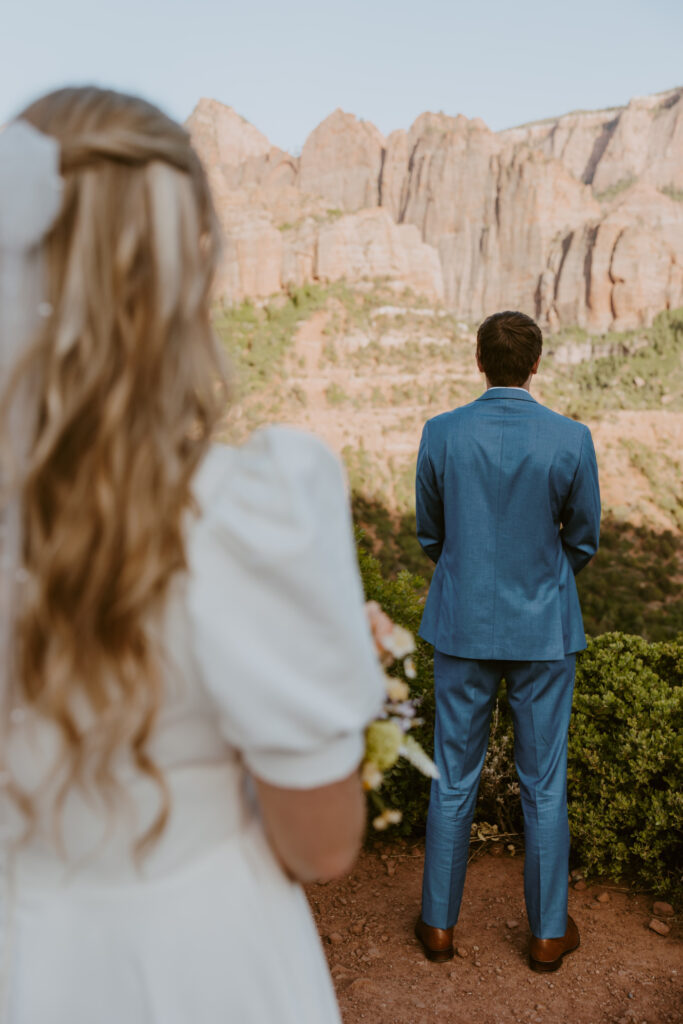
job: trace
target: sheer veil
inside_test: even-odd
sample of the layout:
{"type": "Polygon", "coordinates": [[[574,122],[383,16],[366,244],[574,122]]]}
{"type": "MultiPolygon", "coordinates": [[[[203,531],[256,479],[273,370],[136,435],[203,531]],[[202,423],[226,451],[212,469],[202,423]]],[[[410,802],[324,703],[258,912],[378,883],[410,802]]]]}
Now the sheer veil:
{"type": "MultiPolygon", "coordinates": [[[[37,383],[24,376],[10,393],[14,371],[22,358],[28,351],[42,318],[51,316],[51,309],[44,299],[45,276],[42,242],[59,213],[62,199],[62,180],[59,173],[60,151],[56,140],[40,132],[24,121],[16,120],[0,132],[0,400],[5,411],[0,439],[0,705],[2,724],[6,724],[11,699],[13,662],[12,647],[18,587],[22,584],[22,524],[20,490],[34,432],[39,399],[37,383]]],[[[3,780],[2,753],[0,749],[0,784],[3,780]]]]}

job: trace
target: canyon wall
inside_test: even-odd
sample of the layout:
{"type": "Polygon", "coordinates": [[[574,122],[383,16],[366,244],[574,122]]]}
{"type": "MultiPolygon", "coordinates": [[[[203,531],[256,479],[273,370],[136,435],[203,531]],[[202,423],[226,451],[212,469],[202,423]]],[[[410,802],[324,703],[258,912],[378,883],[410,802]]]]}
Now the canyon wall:
{"type": "Polygon", "coordinates": [[[266,137],[232,110],[213,100],[201,100],[186,125],[209,174],[225,242],[216,292],[226,303],[267,296],[303,282],[385,278],[456,310],[462,317],[477,320],[498,308],[521,308],[551,327],[576,323],[593,332],[647,325],[658,311],[683,305],[683,88],[634,100],[624,108],[578,113],[495,133],[480,120],[425,112],[408,131],[395,131],[385,138],[375,126],[337,109],[310,134],[298,158],[270,145],[266,137]]]}

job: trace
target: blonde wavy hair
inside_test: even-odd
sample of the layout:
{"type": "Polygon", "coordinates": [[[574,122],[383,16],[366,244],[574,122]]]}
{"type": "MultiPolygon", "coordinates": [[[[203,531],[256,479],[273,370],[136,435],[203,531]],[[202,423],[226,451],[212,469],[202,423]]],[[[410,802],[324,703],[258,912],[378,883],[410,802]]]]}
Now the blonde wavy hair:
{"type": "MultiPolygon", "coordinates": [[[[95,88],[73,88],[52,92],[31,105],[19,116],[60,142],[64,195],[60,216],[44,242],[51,315],[10,385],[26,374],[39,383],[40,401],[37,430],[21,485],[26,583],[17,617],[14,699],[57,724],[64,741],[64,780],[57,803],[60,807],[71,784],[93,780],[105,796],[116,789],[112,759],[127,748],[138,770],[155,781],[161,794],[158,817],[138,845],[141,850],[162,833],[170,810],[167,787],[147,748],[162,701],[160,662],[146,627],[160,609],[171,578],[186,566],[182,521],[192,505],[191,483],[221,409],[223,374],[210,321],[210,291],[218,254],[216,221],[206,177],[185,130],[153,106],[137,98],[95,88]]],[[[30,801],[23,796],[23,807],[30,816],[30,801]]]]}

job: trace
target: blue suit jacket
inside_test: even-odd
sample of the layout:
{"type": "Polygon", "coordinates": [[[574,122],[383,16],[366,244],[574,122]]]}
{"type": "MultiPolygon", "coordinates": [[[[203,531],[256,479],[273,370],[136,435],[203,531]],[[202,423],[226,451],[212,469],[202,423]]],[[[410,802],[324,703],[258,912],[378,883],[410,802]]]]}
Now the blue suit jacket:
{"type": "Polygon", "coordinates": [[[438,416],[425,423],[418,456],[416,486],[417,528],[419,543],[436,565],[419,634],[445,654],[471,659],[558,660],[587,646],[574,577],[598,549],[600,505],[597,465],[589,428],[543,407],[526,391],[508,388],[491,388],[473,403],[438,416]]]}

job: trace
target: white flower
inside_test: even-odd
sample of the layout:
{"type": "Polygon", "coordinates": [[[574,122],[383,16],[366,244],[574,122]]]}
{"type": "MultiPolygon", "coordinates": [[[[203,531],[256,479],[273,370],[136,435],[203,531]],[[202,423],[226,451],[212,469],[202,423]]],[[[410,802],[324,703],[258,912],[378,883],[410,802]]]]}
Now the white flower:
{"type": "Polygon", "coordinates": [[[390,809],[384,809],[382,813],[373,819],[373,826],[376,830],[381,831],[386,830],[390,825],[400,823],[402,819],[402,813],[400,810],[390,809]]]}
{"type": "Polygon", "coordinates": [[[406,677],[411,680],[416,678],[417,674],[415,666],[414,660],[411,656],[407,656],[404,660],[403,664],[406,677]]]}
{"type": "Polygon", "coordinates": [[[390,701],[398,703],[406,700],[409,696],[409,687],[404,681],[387,676],[385,676],[386,691],[390,701]]]}
{"type": "Polygon", "coordinates": [[[383,774],[374,762],[367,760],[362,764],[361,775],[361,779],[364,791],[379,789],[383,781],[383,774]]]}
{"type": "Polygon", "coordinates": [[[393,655],[394,658],[401,659],[411,654],[415,651],[415,641],[412,633],[403,627],[394,624],[392,631],[378,639],[384,649],[393,655]]]}
{"type": "Polygon", "coordinates": [[[440,777],[438,769],[434,762],[425,752],[418,742],[411,735],[405,735],[399,753],[424,775],[431,778],[436,779],[440,777]]]}

